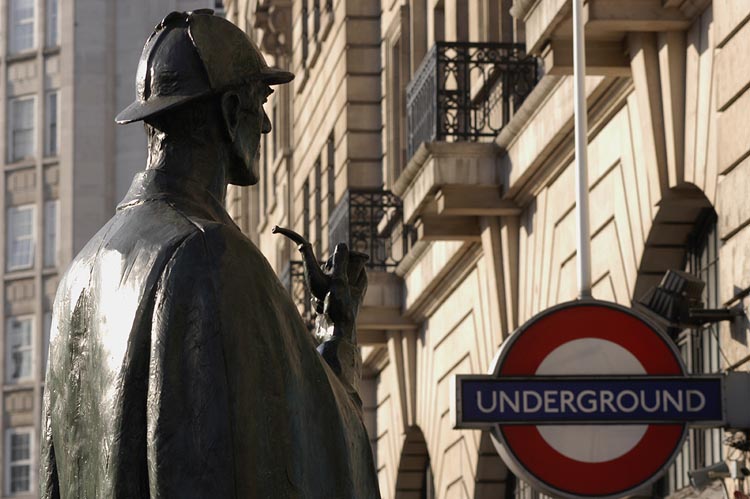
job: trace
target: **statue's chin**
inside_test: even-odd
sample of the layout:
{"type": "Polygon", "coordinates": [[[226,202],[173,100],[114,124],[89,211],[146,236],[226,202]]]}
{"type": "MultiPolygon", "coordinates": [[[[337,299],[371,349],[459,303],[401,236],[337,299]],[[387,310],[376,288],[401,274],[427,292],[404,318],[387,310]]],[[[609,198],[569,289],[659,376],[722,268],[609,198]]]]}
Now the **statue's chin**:
{"type": "Polygon", "coordinates": [[[245,186],[254,185],[259,182],[259,176],[252,164],[249,168],[243,164],[234,164],[229,170],[227,174],[227,182],[232,185],[245,186]]]}
{"type": "Polygon", "coordinates": [[[253,185],[257,184],[259,180],[257,176],[251,175],[249,173],[242,175],[233,175],[229,177],[228,182],[229,184],[241,186],[246,186],[253,185]]]}

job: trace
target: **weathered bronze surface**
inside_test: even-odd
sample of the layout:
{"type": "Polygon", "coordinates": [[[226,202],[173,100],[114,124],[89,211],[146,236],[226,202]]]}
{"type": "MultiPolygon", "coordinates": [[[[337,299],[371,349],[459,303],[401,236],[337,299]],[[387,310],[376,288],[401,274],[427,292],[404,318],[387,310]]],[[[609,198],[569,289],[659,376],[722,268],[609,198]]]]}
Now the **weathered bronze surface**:
{"type": "Polygon", "coordinates": [[[261,133],[268,133],[271,125],[261,106],[272,85],[291,81],[293,74],[266,66],[258,50],[239,29],[208,11],[167,15],[146,43],[137,75],[137,100],[117,117],[121,123],[144,120],[149,140],[148,169],[135,177],[131,189],[113,217],[75,258],[61,281],[54,307],[44,405],[40,487],[42,498],[90,499],[99,498],[379,498],[377,479],[357,391],[361,361],[356,342],[355,318],[366,286],[365,269],[349,267],[348,248],[340,244],[322,272],[329,289],[323,300],[323,326],[334,331],[318,348],[265,258],[230,219],[223,205],[227,182],[246,186],[259,180],[254,164],[261,133]]]}

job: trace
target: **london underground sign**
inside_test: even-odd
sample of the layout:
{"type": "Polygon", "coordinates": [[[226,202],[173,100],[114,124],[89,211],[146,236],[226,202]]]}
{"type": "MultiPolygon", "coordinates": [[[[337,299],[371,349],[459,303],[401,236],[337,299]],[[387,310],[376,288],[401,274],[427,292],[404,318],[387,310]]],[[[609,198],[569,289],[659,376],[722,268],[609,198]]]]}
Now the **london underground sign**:
{"type": "Polygon", "coordinates": [[[658,478],[682,447],[688,425],[721,426],[725,421],[726,390],[721,376],[689,377],[674,343],[656,327],[626,308],[607,302],[587,300],[565,304],[546,310],[525,324],[504,343],[495,360],[490,375],[455,375],[451,410],[455,428],[490,428],[500,455],[513,472],[547,493],[570,498],[588,497],[605,498],[621,497],[644,487],[658,478]]]}

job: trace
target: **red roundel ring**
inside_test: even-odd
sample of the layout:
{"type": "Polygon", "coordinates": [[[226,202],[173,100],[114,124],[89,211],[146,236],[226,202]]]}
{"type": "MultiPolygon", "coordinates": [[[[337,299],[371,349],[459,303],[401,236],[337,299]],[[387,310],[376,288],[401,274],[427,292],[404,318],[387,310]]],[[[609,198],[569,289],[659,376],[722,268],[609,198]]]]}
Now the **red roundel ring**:
{"type": "MultiPolygon", "coordinates": [[[[559,452],[546,441],[535,425],[515,425],[495,426],[493,435],[500,445],[499,450],[515,473],[549,492],[566,497],[615,497],[640,488],[656,478],[672,461],[681,448],[687,431],[685,425],[659,425],[651,424],[634,447],[615,459],[601,462],[585,462],[573,459],[559,452]]],[[[549,354],[562,345],[575,340],[591,338],[606,340],[622,347],[638,359],[647,375],[685,375],[685,368],[673,342],[657,329],[625,308],[608,302],[590,301],[579,301],[563,304],[546,310],[527,322],[503,344],[494,365],[494,375],[499,376],[534,376],[540,365],[549,354]]]]}

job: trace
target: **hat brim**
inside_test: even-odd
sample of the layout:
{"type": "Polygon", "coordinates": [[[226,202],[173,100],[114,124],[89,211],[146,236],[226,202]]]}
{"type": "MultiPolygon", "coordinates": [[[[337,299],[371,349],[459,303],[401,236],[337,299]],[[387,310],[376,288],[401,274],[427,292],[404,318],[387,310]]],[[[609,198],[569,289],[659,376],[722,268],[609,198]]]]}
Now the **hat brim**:
{"type": "MultiPolygon", "coordinates": [[[[147,101],[136,100],[118,114],[114,120],[119,124],[127,124],[142,120],[186,103],[195,99],[209,95],[214,92],[207,90],[207,91],[193,95],[160,96],[147,101]]],[[[260,70],[259,80],[269,85],[275,85],[288,83],[294,79],[294,74],[287,71],[272,67],[266,67],[260,70]]]]}
{"type": "Polygon", "coordinates": [[[119,124],[126,124],[142,120],[178,106],[190,101],[211,94],[210,90],[194,95],[185,95],[163,96],[147,101],[136,100],[118,114],[114,120],[119,124]]]}
{"type": "Polygon", "coordinates": [[[294,79],[295,75],[288,71],[273,67],[266,67],[261,70],[261,75],[260,80],[269,85],[275,85],[288,83],[294,79]]]}

